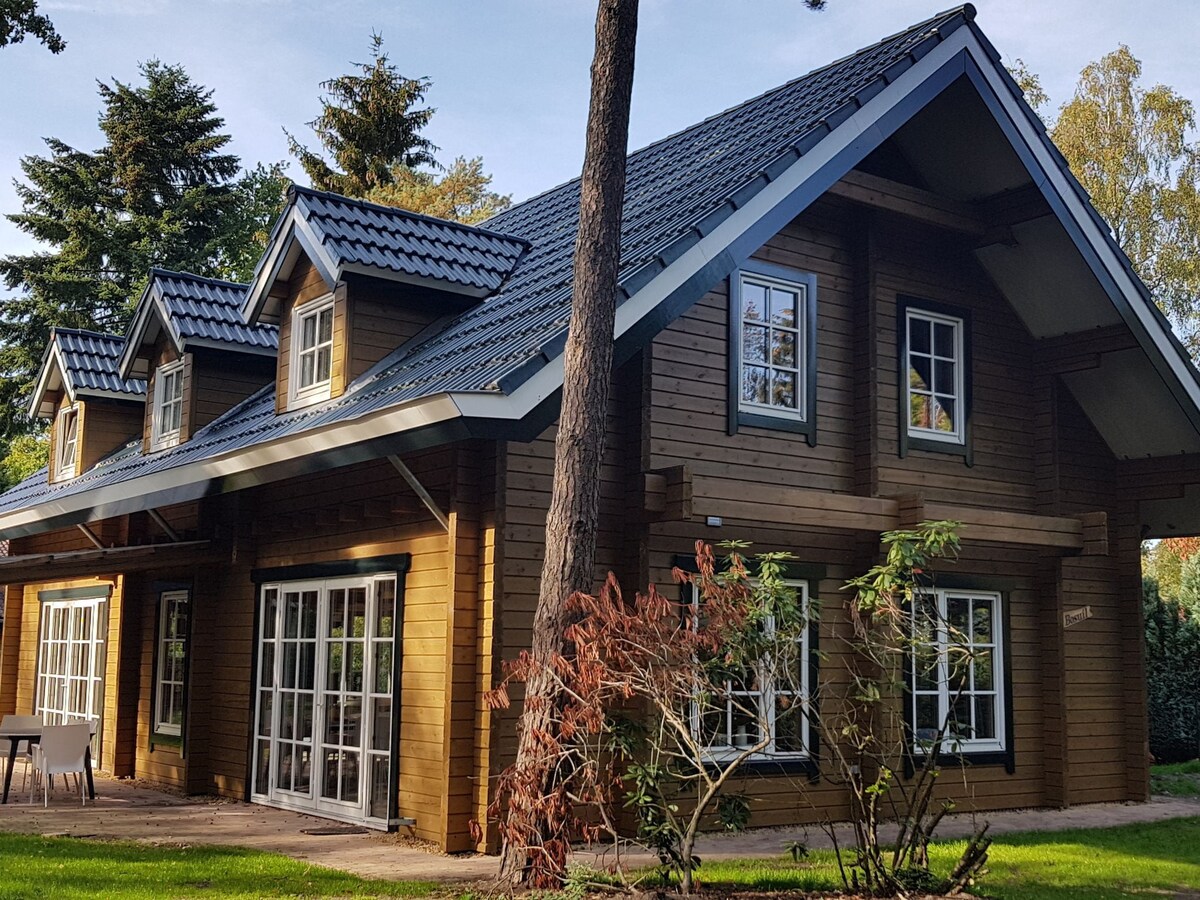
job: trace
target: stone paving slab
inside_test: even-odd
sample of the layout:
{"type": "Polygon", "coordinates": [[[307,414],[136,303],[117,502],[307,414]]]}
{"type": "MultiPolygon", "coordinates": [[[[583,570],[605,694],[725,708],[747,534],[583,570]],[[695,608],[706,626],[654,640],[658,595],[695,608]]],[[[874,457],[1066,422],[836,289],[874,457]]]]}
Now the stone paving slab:
{"type": "MultiPolygon", "coordinates": [[[[202,797],[187,797],[101,776],[97,778],[97,801],[81,809],[75,794],[61,790],[44,810],[40,802],[31,805],[16,783],[8,806],[0,806],[0,831],[142,841],[153,844],[239,846],[278,853],[371,878],[457,882],[486,881],[497,873],[497,858],[476,854],[447,855],[430,851],[403,836],[373,832],[353,834],[305,834],[302,830],[329,828],[329,820],[242,802],[202,797]]],[[[1094,804],[1063,810],[1036,809],[983,813],[994,835],[1023,831],[1054,831],[1162,821],[1200,815],[1200,800],[1157,797],[1146,803],[1094,804]]],[[[828,836],[816,825],[755,830],[736,835],[704,835],[698,841],[697,853],[706,859],[780,858],[791,841],[804,840],[813,848],[831,847],[828,836]]],[[[937,836],[945,838],[965,837],[974,829],[971,817],[965,813],[944,818],[937,836]]],[[[581,851],[578,860],[603,865],[609,858],[593,851],[581,851]]],[[[636,865],[654,862],[647,853],[626,855],[626,862],[636,865]]]]}

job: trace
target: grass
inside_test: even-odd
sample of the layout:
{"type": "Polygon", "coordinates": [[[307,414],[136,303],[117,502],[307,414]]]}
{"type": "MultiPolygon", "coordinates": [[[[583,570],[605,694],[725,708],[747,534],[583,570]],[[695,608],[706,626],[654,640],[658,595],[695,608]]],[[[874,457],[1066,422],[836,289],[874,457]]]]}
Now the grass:
{"type": "Polygon", "coordinates": [[[427,896],[440,889],[438,885],[422,882],[397,882],[365,880],[343,872],[312,865],[280,855],[236,848],[210,847],[170,847],[121,842],[109,842],[0,833],[0,897],[4,900],[33,900],[37,898],[138,900],[154,898],[343,897],[410,898],[427,896]]]}
{"type": "Polygon", "coordinates": [[[1176,796],[1200,796],[1200,759],[1181,763],[1151,766],[1151,790],[1153,794],[1176,796]]]}
{"type": "MultiPolygon", "coordinates": [[[[1130,897],[1173,896],[1180,892],[1200,890],[1200,817],[1140,825],[1046,833],[1027,833],[998,836],[990,852],[989,873],[974,890],[978,896],[1000,900],[1105,900],[1130,897]]],[[[794,863],[790,859],[715,861],[704,864],[697,875],[704,887],[723,892],[730,890],[765,891],[830,891],[841,886],[832,852],[815,850],[806,862],[794,863]]],[[[963,842],[943,842],[930,847],[932,868],[943,875],[948,872],[963,847],[963,842]]]]}

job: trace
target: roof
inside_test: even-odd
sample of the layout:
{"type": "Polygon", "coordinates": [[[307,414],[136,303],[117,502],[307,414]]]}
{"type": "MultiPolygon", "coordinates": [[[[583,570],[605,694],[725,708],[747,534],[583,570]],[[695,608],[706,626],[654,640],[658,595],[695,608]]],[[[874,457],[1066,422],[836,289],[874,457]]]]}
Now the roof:
{"type": "Polygon", "coordinates": [[[63,389],[73,399],[84,396],[139,400],[145,396],[146,384],[142,379],[122,377],[118,370],[118,361],[124,345],[124,337],[85,330],[56,327],[52,329],[42,366],[39,380],[32,397],[30,413],[34,417],[52,415],[54,410],[46,408],[46,396],[49,391],[63,389]]]}
{"type": "MultiPolygon", "coordinates": [[[[284,476],[303,464],[316,468],[368,458],[383,445],[425,446],[469,433],[473,422],[488,422],[487,435],[508,434],[551,404],[561,381],[561,355],[570,313],[572,261],[580,196],[576,179],[492,217],[486,229],[461,226],[308,190],[293,189],[247,294],[244,310],[250,321],[298,242],[317,267],[363,265],[401,275],[435,258],[441,265],[472,248],[472,263],[441,272],[465,283],[498,285],[484,300],[453,316],[437,331],[400,347],[349,386],[341,397],[300,410],[275,414],[273,385],[261,390],[175,448],[146,456],[133,443],[73,480],[50,485],[35,476],[0,497],[0,535],[13,535],[165,502],[176,502],[284,476]]],[[[1103,226],[1075,207],[1087,201],[973,20],[973,8],[950,10],[633,153],[628,162],[616,331],[618,350],[639,346],[688,307],[963,73],[987,70],[981,89],[997,93],[1024,149],[1040,168],[1038,185],[1083,230],[1108,278],[1123,259],[1103,226]]],[[[1153,311],[1146,310],[1147,354],[1172,347],[1153,311]]],[[[1139,291],[1131,270],[1116,289],[1129,298],[1139,291]]],[[[1200,397],[1194,371],[1183,362],[1183,374],[1200,397]]]]}
{"type": "Polygon", "coordinates": [[[246,324],[241,312],[247,289],[247,285],[156,268],[151,270],[149,280],[129,329],[120,363],[122,374],[131,375],[138,349],[156,338],[159,327],[165,326],[177,350],[182,352],[189,346],[205,346],[233,351],[263,355],[275,355],[278,343],[278,328],[267,323],[246,324]]]}
{"type": "MultiPolygon", "coordinates": [[[[347,271],[411,281],[474,297],[484,297],[499,289],[529,247],[525,239],[508,234],[292,185],[289,189],[287,207],[277,223],[268,246],[298,241],[332,287],[347,271]]],[[[257,321],[270,286],[286,263],[286,253],[266,253],[258,266],[244,308],[246,320],[257,321]]]]}

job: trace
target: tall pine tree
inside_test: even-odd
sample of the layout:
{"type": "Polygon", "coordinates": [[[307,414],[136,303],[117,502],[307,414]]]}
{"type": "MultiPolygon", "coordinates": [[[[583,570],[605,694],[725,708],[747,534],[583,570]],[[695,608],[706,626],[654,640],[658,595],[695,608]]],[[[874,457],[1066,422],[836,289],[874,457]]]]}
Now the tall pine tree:
{"type": "Polygon", "coordinates": [[[21,164],[26,181],[16,184],[23,211],[7,217],[46,249],[0,258],[0,276],[8,288],[20,292],[0,309],[0,440],[33,428],[21,413],[52,326],[122,331],[152,265],[223,277],[245,277],[257,256],[255,244],[280,207],[285,183],[279,167],[260,167],[237,180],[239,159],[225,150],[230,138],[212,100],[212,92],[192,81],[183,68],[152,61],[140,66],[144,84],[98,84],[103,106],[99,122],[107,144],[93,152],[79,150],[53,138],[47,139],[48,155],[24,157],[21,164]]]}

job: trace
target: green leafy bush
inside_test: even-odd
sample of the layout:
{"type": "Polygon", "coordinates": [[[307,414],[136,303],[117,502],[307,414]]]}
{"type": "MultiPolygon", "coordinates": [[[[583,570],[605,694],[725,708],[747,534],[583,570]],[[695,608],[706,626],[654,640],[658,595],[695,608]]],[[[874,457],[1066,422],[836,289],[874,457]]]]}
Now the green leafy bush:
{"type": "Polygon", "coordinates": [[[1160,596],[1157,583],[1151,578],[1143,581],[1150,751],[1159,762],[1177,762],[1195,758],[1200,752],[1200,616],[1173,600],[1165,600],[1160,596]]]}

